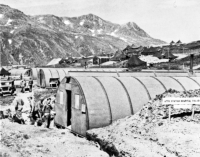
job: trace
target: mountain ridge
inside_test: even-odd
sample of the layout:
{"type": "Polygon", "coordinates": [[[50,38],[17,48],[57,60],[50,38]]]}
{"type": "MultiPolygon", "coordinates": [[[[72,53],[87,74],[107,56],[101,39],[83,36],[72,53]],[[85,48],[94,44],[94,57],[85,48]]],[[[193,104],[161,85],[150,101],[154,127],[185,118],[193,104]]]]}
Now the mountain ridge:
{"type": "Polygon", "coordinates": [[[113,23],[105,20],[97,16],[98,15],[89,14],[76,17],[59,17],[51,14],[30,16],[25,14],[18,9],[14,9],[6,5],[0,5],[0,35],[1,65],[13,64],[17,64],[21,61],[19,56],[23,56],[23,60],[24,64],[44,65],[53,58],[59,57],[64,58],[70,56],[76,57],[81,56],[97,55],[103,52],[106,53],[115,53],[118,49],[122,49],[129,45],[141,46],[158,45],[166,43],[158,39],[154,39],[134,22],[128,22],[122,25],[113,23]]]}

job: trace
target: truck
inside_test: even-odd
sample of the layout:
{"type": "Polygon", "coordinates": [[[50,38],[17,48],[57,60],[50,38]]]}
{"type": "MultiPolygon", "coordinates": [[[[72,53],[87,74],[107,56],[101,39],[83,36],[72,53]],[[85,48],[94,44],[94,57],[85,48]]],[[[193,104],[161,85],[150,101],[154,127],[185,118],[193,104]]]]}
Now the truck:
{"type": "Polygon", "coordinates": [[[13,82],[9,80],[0,80],[0,96],[5,96],[3,95],[8,94],[13,95],[15,91],[15,88],[13,82]]]}

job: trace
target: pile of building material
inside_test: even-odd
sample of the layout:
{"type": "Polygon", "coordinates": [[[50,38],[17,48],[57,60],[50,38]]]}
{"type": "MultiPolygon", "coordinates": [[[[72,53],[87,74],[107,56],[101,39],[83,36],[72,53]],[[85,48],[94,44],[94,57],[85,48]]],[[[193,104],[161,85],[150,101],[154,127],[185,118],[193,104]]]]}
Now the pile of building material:
{"type": "Polygon", "coordinates": [[[108,152],[110,155],[121,156],[139,156],[141,157],[146,156],[161,157],[165,156],[168,157],[182,156],[186,157],[200,156],[200,136],[199,132],[200,128],[200,105],[196,105],[194,119],[192,119],[192,113],[190,109],[171,109],[171,119],[169,122],[169,108],[167,105],[163,105],[162,102],[163,98],[168,97],[200,97],[200,88],[199,90],[180,92],[173,90],[169,90],[162,94],[156,96],[156,98],[150,101],[146,104],[143,107],[139,112],[132,116],[127,117],[123,119],[118,120],[108,127],[90,130],[87,133],[88,139],[98,142],[104,150],[108,152]]]}

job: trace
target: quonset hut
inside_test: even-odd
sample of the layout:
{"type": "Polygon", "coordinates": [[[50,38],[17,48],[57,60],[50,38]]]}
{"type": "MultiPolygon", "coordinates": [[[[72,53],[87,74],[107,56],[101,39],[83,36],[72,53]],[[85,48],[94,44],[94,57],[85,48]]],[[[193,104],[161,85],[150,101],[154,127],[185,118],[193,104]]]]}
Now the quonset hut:
{"type": "Polygon", "coordinates": [[[70,76],[69,73],[70,72],[81,72],[79,73],[86,72],[102,72],[102,73],[106,72],[108,73],[112,73],[112,72],[116,74],[117,71],[122,71],[126,70],[122,68],[118,69],[116,68],[110,69],[112,68],[104,69],[99,69],[101,68],[96,69],[90,68],[92,69],[85,69],[67,68],[42,68],[41,70],[40,68],[37,78],[37,82],[38,86],[42,87],[43,88],[57,88],[57,84],[58,80],[60,81],[66,76],[70,76]]]}
{"type": "Polygon", "coordinates": [[[11,76],[21,76],[19,75],[26,76],[24,75],[29,76],[30,74],[30,69],[25,69],[21,68],[19,69],[12,69],[9,71],[11,74],[11,76]]]}
{"type": "Polygon", "coordinates": [[[31,76],[33,80],[37,80],[38,75],[39,71],[41,68],[31,68],[30,71],[30,76],[31,76]]]}
{"type": "Polygon", "coordinates": [[[177,76],[171,77],[166,76],[162,77],[162,76],[157,77],[153,76],[144,77],[134,76],[114,77],[108,76],[104,77],[98,76],[76,76],[72,77],[66,77],[62,80],[57,92],[55,109],[56,111],[55,123],[57,126],[64,127],[71,125],[72,131],[84,136],[86,135],[86,131],[90,129],[102,127],[106,126],[110,124],[114,121],[121,118],[132,115],[140,110],[144,104],[148,102],[152,98],[156,97],[157,94],[160,94],[171,88],[179,91],[199,89],[200,87],[200,77],[177,76]]]}

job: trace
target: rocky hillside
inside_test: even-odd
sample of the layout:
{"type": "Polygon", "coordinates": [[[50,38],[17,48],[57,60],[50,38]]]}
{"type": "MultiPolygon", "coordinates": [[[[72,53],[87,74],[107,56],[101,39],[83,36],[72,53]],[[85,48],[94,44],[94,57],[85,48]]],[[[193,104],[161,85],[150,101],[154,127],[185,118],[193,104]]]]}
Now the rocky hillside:
{"type": "Polygon", "coordinates": [[[0,5],[0,40],[1,64],[5,65],[9,63],[16,64],[22,59],[25,64],[29,64],[31,63],[39,65],[44,65],[53,58],[71,56],[88,56],[93,54],[106,53],[114,53],[116,50],[125,48],[129,44],[133,44],[137,46],[141,45],[145,46],[150,45],[157,45],[165,42],[151,37],[134,22],[129,22],[123,25],[115,24],[104,20],[99,17],[92,14],[85,15],[78,17],[59,17],[52,15],[47,15],[29,16],[18,10],[5,5],[0,5]]]}

